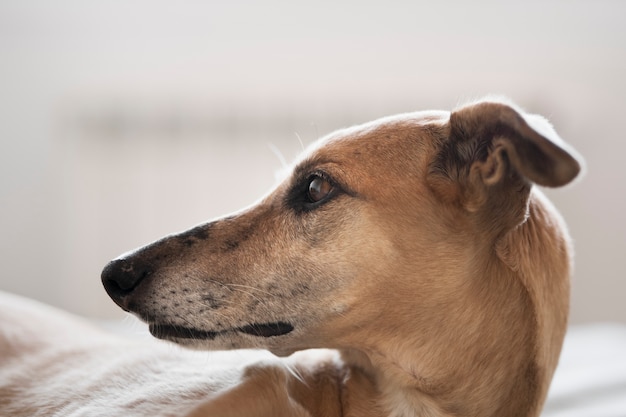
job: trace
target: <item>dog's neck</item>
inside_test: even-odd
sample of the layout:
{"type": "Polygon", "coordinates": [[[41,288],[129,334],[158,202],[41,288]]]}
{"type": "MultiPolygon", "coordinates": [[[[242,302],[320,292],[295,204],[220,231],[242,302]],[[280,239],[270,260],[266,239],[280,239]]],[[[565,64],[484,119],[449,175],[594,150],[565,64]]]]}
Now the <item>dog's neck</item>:
{"type": "Polygon", "coordinates": [[[452,416],[441,409],[432,398],[415,387],[415,377],[409,369],[403,369],[401,364],[396,363],[380,354],[373,364],[369,356],[357,351],[342,351],[342,357],[349,363],[347,376],[344,380],[344,385],[342,399],[343,417],[379,417],[383,416],[393,417],[426,416],[437,417],[452,416]]]}
{"type": "Polygon", "coordinates": [[[347,376],[343,381],[342,399],[343,417],[450,417],[454,416],[443,409],[434,398],[421,389],[419,385],[428,383],[415,376],[410,369],[405,369],[403,365],[379,354],[377,359],[372,362],[368,356],[356,351],[343,351],[343,357],[350,363],[347,376]],[[364,401],[363,392],[369,393],[364,401]]]}
{"type": "MultiPolygon", "coordinates": [[[[525,417],[530,415],[533,401],[529,398],[535,395],[532,385],[534,381],[532,376],[527,380],[525,374],[532,373],[532,364],[528,364],[531,349],[530,342],[525,347],[521,343],[515,346],[523,355],[511,355],[511,365],[502,365],[508,358],[503,357],[497,360],[498,364],[486,364],[487,372],[479,374],[480,364],[456,364],[453,358],[479,358],[481,353],[477,351],[466,354],[455,352],[448,356],[423,354],[423,351],[435,352],[445,350],[444,346],[426,345],[410,356],[396,357],[390,352],[369,350],[368,354],[352,351],[342,352],[348,368],[347,378],[345,378],[342,398],[343,416],[392,417],[450,417],[459,415],[476,416],[496,416],[505,415],[525,417]],[[362,396],[362,392],[369,392],[368,402],[353,401],[357,395],[362,396]],[[427,363],[438,363],[433,371],[425,369],[427,363]],[[456,370],[464,367],[469,371],[459,375],[456,370]],[[499,369],[502,375],[496,375],[495,369],[499,369]],[[363,404],[369,404],[364,409],[363,404]]],[[[491,357],[497,354],[487,348],[484,355],[491,357]]]]}

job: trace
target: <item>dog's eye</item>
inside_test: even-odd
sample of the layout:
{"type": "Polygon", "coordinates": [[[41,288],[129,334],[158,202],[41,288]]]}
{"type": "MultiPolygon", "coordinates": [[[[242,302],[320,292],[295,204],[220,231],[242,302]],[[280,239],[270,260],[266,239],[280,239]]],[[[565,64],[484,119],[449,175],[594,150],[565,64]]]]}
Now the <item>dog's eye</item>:
{"type": "Polygon", "coordinates": [[[316,203],[322,201],[330,195],[334,188],[332,184],[327,180],[318,175],[315,175],[310,179],[307,192],[307,197],[311,203],[316,203]]]}
{"type": "Polygon", "coordinates": [[[325,172],[317,171],[303,177],[299,177],[299,181],[295,182],[285,195],[285,202],[287,206],[299,214],[310,212],[319,208],[332,200],[336,197],[344,193],[344,188],[327,174],[325,172]]]}

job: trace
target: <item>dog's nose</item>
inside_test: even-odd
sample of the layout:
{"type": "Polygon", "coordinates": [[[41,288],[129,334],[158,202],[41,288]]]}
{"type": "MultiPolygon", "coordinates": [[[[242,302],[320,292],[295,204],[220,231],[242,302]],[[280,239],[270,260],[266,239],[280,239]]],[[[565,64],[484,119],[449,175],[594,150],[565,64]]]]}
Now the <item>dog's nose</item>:
{"type": "Polygon", "coordinates": [[[152,272],[142,263],[121,258],[114,260],[108,263],[103,270],[101,275],[101,279],[105,289],[109,295],[117,304],[121,306],[122,299],[133,291],[140,283],[144,279],[152,272]]]}

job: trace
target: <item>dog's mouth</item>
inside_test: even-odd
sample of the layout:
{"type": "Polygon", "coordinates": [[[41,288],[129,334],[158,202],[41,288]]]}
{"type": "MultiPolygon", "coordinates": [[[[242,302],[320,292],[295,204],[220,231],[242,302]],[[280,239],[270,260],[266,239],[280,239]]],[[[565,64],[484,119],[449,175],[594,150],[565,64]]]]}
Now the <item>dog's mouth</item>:
{"type": "Polygon", "coordinates": [[[182,339],[211,340],[215,339],[218,335],[231,332],[237,332],[254,336],[266,338],[285,335],[293,331],[294,327],[290,323],[280,322],[259,324],[255,323],[227,330],[217,331],[209,331],[190,328],[175,325],[159,324],[149,324],[149,332],[154,336],[161,339],[182,339]]]}

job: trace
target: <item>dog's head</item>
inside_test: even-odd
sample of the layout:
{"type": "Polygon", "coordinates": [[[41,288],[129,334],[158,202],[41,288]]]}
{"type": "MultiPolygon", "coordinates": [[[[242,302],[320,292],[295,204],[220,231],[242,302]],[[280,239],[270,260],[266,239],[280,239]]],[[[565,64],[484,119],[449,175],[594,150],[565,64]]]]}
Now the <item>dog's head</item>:
{"type": "MultiPolygon", "coordinates": [[[[526,237],[513,237],[539,208],[548,225],[533,222],[533,227],[548,228],[557,246],[532,261],[559,274],[548,278],[560,282],[567,281],[569,261],[562,233],[551,221],[552,216],[531,190],[534,183],[546,186],[562,186],[575,178],[581,168],[574,155],[542,118],[526,115],[512,106],[497,102],[479,102],[452,112],[422,112],[391,117],[334,133],[315,143],[295,165],[289,177],[259,203],[243,211],[164,238],[110,262],[101,275],[106,290],[117,304],[148,322],[153,335],[192,347],[209,349],[266,348],[279,354],[315,347],[360,349],[371,357],[400,355],[434,348],[440,353],[455,345],[466,350],[478,344],[484,352],[490,352],[497,338],[508,344],[537,338],[529,328],[545,313],[562,328],[567,302],[566,289],[555,295],[536,294],[553,287],[535,283],[529,268],[516,254],[517,250],[528,251],[526,237]],[[558,300],[556,307],[540,300],[558,300]]],[[[429,367],[428,355],[420,367],[429,367]]],[[[422,368],[410,371],[421,375],[422,368]]]]}

